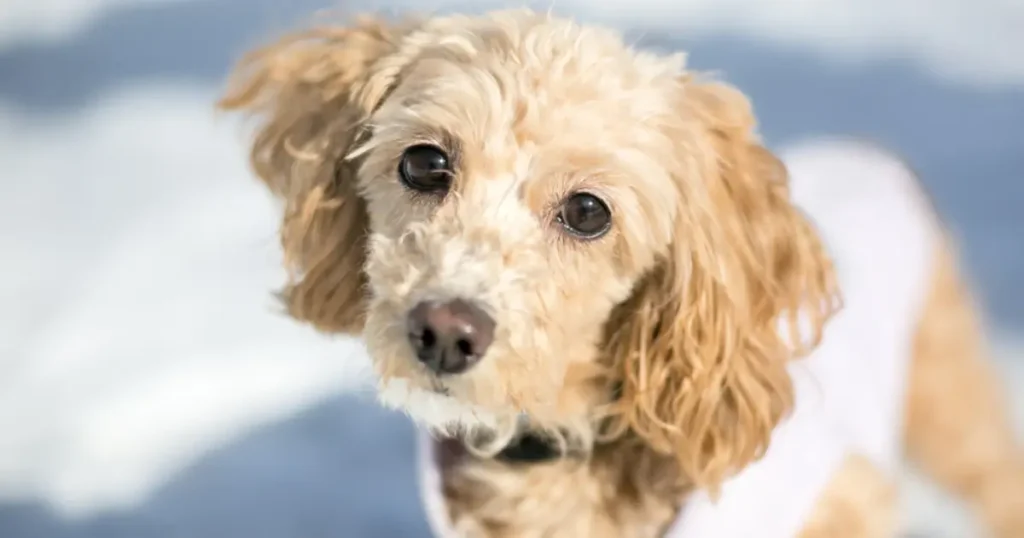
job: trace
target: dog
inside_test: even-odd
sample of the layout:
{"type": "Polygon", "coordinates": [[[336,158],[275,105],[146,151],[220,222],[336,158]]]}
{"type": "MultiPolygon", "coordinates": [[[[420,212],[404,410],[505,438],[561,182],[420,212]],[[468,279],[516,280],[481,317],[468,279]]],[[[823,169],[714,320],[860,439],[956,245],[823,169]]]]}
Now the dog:
{"type": "Polygon", "coordinates": [[[367,18],[300,31],[245,56],[218,106],[259,118],[250,158],[255,173],[282,203],[281,242],[290,277],[280,296],[290,315],[326,333],[362,335],[373,361],[382,404],[402,410],[423,427],[423,494],[438,536],[535,537],[882,537],[897,533],[894,473],[904,453],[938,482],[966,498],[996,537],[1024,537],[1024,461],[984,348],[983,329],[972,292],[957,268],[955,248],[916,177],[897,157],[859,142],[835,141],[800,147],[780,159],[758,139],[751,103],[738,89],[686,68],[685,57],[633,49],[614,31],[527,9],[393,21],[367,18]]]}

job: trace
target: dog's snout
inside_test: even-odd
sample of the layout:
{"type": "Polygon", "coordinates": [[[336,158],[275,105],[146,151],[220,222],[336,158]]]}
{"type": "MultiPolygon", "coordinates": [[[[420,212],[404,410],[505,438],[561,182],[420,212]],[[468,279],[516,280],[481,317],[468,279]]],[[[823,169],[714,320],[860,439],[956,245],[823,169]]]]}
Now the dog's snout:
{"type": "Polygon", "coordinates": [[[494,319],[476,305],[464,300],[458,299],[448,302],[421,302],[408,313],[409,340],[419,360],[435,372],[441,374],[455,374],[463,372],[479,361],[493,341],[495,325],[494,319]]]}

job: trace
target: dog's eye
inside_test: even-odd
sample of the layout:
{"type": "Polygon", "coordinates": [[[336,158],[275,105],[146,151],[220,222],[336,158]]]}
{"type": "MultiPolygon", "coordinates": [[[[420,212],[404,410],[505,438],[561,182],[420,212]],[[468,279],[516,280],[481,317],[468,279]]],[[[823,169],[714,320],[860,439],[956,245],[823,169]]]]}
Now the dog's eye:
{"type": "Polygon", "coordinates": [[[611,213],[607,205],[597,197],[588,193],[577,193],[570,196],[564,203],[557,216],[558,222],[571,234],[584,239],[596,239],[607,232],[611,224],[611,213]]]}
{"type": "Polygon", "coordinates": [[[439,148],[429,145],[416,145],[405,150],[399,164],[399,174],[402,182],[408,187],[416,191],[433,193],[446,191],[450,187],[452,173],[448,156],[439,148]]]}

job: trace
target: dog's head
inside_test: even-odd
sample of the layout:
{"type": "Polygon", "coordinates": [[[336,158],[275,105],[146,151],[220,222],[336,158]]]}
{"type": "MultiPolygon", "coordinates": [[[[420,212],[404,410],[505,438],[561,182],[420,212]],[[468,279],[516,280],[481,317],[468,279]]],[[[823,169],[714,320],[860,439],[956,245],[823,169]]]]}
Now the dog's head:
{"type": "Polygon", "coordinates": [[[303,32],[253,53],[241,64],[222,107],[252,111],[263,118],[251,157],[257,173],[285,203],[281,242],[294,277],[282,294],[291,314],[325,331],[363,334],[379,376],[382,400],[437,429],[483,432],[499,446],[524,422],[584,442],[632,431],[657,451],[673,454],[690,479],[709,486],[759,455],[792,399],[785,363],[816,337],[835,303],[831,267],[813,230],[789,201],[785,169],[755,138],[751,108],[740,92],[685,72],[682,57],[632,51],[614,32],[520,10],[475,17],[450,16],[392,25],[371,20],[303,32]]]}

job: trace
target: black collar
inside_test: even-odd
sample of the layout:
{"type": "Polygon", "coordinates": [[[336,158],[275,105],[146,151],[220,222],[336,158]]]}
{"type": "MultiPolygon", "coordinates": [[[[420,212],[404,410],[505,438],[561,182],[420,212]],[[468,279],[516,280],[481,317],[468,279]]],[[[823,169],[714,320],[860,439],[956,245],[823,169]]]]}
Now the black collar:
{"type": "MultiPolygon", "coordinates": [[[[528,465],[553,461],[563,456],[556,445],[550,439],[533,433],[528,432],[519,436],[515,440],[494,456],[494,460],[510,465],[528,465]]],[[[455,438],[435,438],[433,441],[435,462],[440,468],[445,469],[457,466],[467,458],[473,458],[461,439],[455,438]]]]}
{"type": "MultiPolygon", "coordinates": [[[[547,436],[541,435],[533,431],[528,430],[518,435],[514,440],[495,456],[495,460],[511,464],[532,464],[549,462],[566,456],[565,452],[561,449],[547,436]]],[[[612,399],[617,400],[621,397],[622,383],[616,383],[612,389],[612,399]]]]}
{"type": "Polygon", "coordinates": [[[512,464],[527,464],[548,462],[559,458],[564,455],[551,440],[531,432],[527,432],[519,436],[494,457],[498,460],[512,464]]]}

